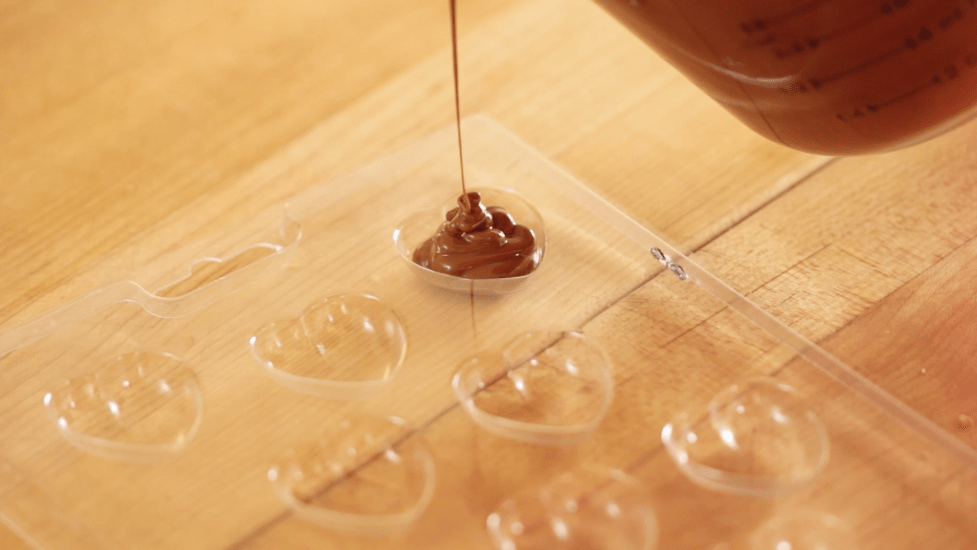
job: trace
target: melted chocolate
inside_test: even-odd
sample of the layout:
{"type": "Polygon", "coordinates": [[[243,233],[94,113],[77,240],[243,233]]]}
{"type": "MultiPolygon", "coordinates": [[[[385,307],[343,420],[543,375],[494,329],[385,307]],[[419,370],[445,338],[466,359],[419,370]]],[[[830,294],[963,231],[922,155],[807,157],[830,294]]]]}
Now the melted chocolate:
{"type": "MultiPolygon", "coordinates": [[[[466,189],[460,113],[456,12],[456,0],[449,0],[451,19],[451,31],[456,120],[462,193],[458,200],[458,207],[450,210],[436,234],[415,249],[411,258],[415,263],[433,271],[471,279],[487,279],[517,277],[528,274],[535,270],[541,257],[536,252],[536,237],[532,229],[517,223],[504,208],[497,206],[486,207],[481,204],[481,195],[476,192],[469,193],[466,189]]],[[[474,282],[471,287],[472,321],[474,329],[474,282]]]]}
{"type": "Polygon", "coordinates": [[[459,197],[458,206],[447,213],[445,221],[434,236],[421,244],[414,252],[412,258],[415,263],[429,269],[451,275],[474,279],[505,278],[526,275],[535,270],[539,262],[539,257],[536,253],[536,238],[532,228],[519,224],[503,207],[482,205],[480,193],[472,192],[459,197]]]}

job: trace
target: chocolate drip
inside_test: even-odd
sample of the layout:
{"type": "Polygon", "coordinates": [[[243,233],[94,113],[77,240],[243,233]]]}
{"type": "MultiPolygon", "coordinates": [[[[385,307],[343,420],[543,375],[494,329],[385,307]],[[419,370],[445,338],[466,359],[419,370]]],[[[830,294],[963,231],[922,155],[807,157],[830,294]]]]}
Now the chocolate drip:
{"type": "Polygon", "coordinates": [[[474,279],[504,278],[521,276],[531,273],[538,265],[539,257],[536,253],[536,238],[532,229],[519,223],[502,207],[481,205],[481,195],[475,191],[459,196],[458,206],[447,213],[445,221],[434,236],[423,243],[414,251],[412,258],[415,263],[429,269],[451,275],[474,279]]]}

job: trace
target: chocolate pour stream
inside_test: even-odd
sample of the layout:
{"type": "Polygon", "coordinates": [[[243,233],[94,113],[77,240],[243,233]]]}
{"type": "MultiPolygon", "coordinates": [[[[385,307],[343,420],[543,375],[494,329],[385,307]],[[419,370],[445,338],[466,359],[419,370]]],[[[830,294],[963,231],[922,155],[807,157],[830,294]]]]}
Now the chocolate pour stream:
{"type": "Polygon", "coordinates": [[[454,96],[456,111],[456,121],[461,180],[462,192],[462,196],[467,196],[467,191],[465,181],[465,174],[462,147],[462,137],[460,121],[460,108],[459,75],[458,63],[457,42],[456,5],[456,0],[449,0],[450,8],[451,30],[453,69],[454,96]]]}
{"type": "Polygon", "coordinates": [[[433,237],[424,242],[413,251],[412,260],[423,267],[446,274],[473,279],[486,279],[516,277],[528,274],[537,267],[539,258],[535,253],[536,238],[532,228],[517,223],[505,209],[499,206],[487,207],[481,204],[481,195],[476,192],[467,193],[462,149],[456,15],[456,0],[449,0],[451,16],[453,67],[457,131],[462,193],[458,200],[458,207],[449,211],[444,222],[433,237]]]}

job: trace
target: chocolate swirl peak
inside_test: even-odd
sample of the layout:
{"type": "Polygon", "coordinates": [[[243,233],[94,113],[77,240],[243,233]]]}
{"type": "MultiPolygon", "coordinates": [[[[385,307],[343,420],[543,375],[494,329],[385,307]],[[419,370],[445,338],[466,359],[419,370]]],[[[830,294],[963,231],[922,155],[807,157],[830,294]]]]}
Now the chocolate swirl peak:
{"type": "Polygon", "coordinates": [[[455,276],[474,279],[483,279],[517,277],[529,274],[538,266],[540,255],[536,253],[536,236],[531,228],[517,223],[505,209],[499,206],[487,207],[481,204],[481,196],[477,191],[459,196],[457,208],[451,209],[435,235],[418,246],[413,253],[412,260],[417,264],[431,270],[455,276]]]}

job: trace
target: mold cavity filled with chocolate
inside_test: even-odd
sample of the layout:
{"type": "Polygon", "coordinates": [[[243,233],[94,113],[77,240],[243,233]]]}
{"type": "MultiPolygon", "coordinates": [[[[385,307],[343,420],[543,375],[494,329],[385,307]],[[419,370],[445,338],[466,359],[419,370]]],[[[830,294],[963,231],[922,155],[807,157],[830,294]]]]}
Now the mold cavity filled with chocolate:
{"type": "Polygon", "coordinates": [[[449,275],[471,279],[489,279],[519,277],[532,273],[538,266],[542,256],[542,248],[537,245],[537,236],[533,229],[520,223],[503,206],[487,206],[482,203],[482,195],[478,192],[468,192],[458,198],[458,206],[448,211],[443,222],[434,236],[421,243],[414,251],[412,257],[413,262],[425,268],[449,275]]]}
{"type": "Polygon", "coordinates": [[[459,93],[458,55],[457,50],[455,0],[451,0],[452,54],[459,169],[462,194],[456,200],[457,206],[442,214],[440,209],[430,209],[414,213],[403,220],[393,233],[394,243],[399,253],[418,277],[440,288],[467,292],[471,295],[474,328],[474,295],[503,295],[514,290],[536,271],[543,257],[545,236],[539,212],[513,191],[504,189],[469,190],[466,186],[459,93]]]}

